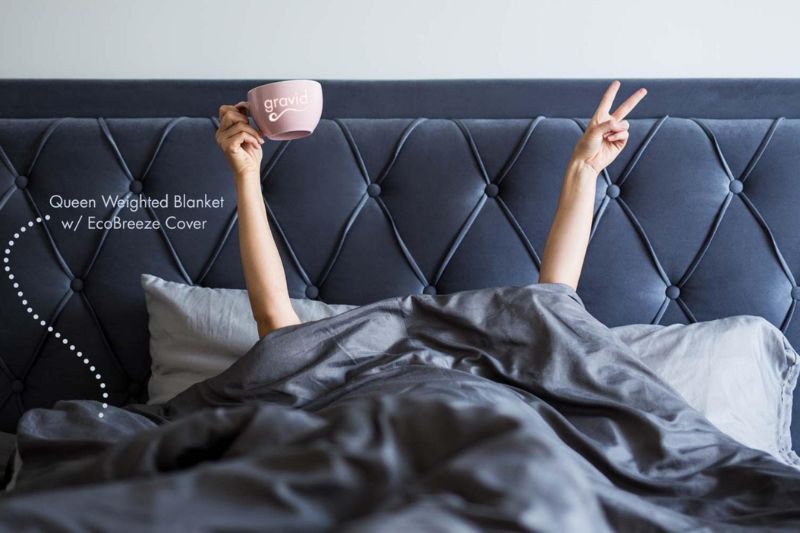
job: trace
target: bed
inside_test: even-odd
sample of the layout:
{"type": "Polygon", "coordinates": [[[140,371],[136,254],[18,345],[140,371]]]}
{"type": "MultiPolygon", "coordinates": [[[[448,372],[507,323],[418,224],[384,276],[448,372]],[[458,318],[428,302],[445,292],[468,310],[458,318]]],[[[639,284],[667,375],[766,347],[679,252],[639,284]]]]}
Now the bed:
{"type": "MultiPolygon", "coordinates": [[[[800,336],[795,310],[800,296],[800,239],[796,231],[800,159],[800,80],[623,80],[623,91],[646,85],[650,95],[632,114],[629,147],[598,179],[595,220],[585,268],[576,294],[562,286],[534,286],[566,161],[606,81],[593,80],[325,81],[323,119],[314,135],[301,141],[265,143],[262,175],[264,194],[293,297],[364,306],[322,329],[349,331],[360,312],[387,319],[443,316],[448,301],[472,301],[500,313],[490,296],[508,291],[507,297],[562,309],[555,316],[583,316],[575,304],[608,327],[630,324],[685,324],[738,315],[762,316],[796,345],[800,336]],[[418,302],[439,302],[434,310],[418,302]]],[[[13,434],[23,413],[64,400],[93,399],[119,423],[114,427],[72,402],[62,411],[39,410],[43,422],[56,415],[97,425],[97,450],[134,426],[154,424],[164,448],[177,445],[162,423],[207,407],[237,406],[230,416],[207,421],[213,447],[240,438],[260,415],[231,386],[213,382],[191,392],[165,410],[113,408],[145,401],[150,368],[147,314],[139,277],[144,272],[198,287],[242,288],[233,186],[225,162],[214,141],[218,105],[237,102],[261,80],[212,81],[4,80],[0,82],[0,226],[3,241],[14,240],[14,279],[0,285],[0,430],[13,434]],[[149,205],[136,209],[110,201],[177,196],[198,205],[190,209],[149,205]],[[101,222],[116,217],[139,229],[104,227],[101,222]],[[25,236],[12,235],[28,225],[25,236]]],[[[496,506],[459,515],[456,504],[422,501],[381,522],[347,522],[353,531],[435,517],[461,526],[504,529],[626,524],[630,502],[611,496],[575,515],[548,512],[577,507],[586,479],[557,462],[546,477],[573,481],[576,489],[528,521],[491,517],[496,506]]],[[[760,464],[742,479],[779,488],[783,496],[767,503],[755,500],[742,507],[766,505],[762,519],[731,519],[732,527],[796,527],[797,482],[791,474],[738,450],[735,457],[760,464]]],[[[258,355],[303,342],[289,331],[257,347],[228,376],[242,387],[249,377],[296,383],[257,365],[258,355]]],[[[288,511],[274,522],[282,528],[324,528],[337,524],[334,511],[316,509],[305,523],[288,511]]],[[[16,517],[33,516],[46,494],[13,500],[6,510],[16,517]]],[[[494,360],[497,379],[531,394],[507,366],[518,356],[494,360]]],[[[671,513],[656,514],[648,527],[668,529],[698,526],[671,513]]],[[[162,456],[169,469],[188,469],[210,457],[162,456]]],[[[286,508],[326,505],[269,493],[286,508]]],[[[94,468],[118,476],[148,477],[153,470],[127,472],[98,463],[94,468]]],[[[284,408],[305,397],[271,391],[270,401],[284,408]]],[[[500,507],[521,490],[548,491],[523,484],[500,493],[500,507]]],[[[108,498],[127,502],[146,488],[130,486],[108,498]]],[[[413,405],[446,421],[448,405],[413,405]]],[[[386,402],[385,411],[407,421],[410,407],[386,402]]],[[[81,499],[78,489],[65,495],[61,517],[81,499]]],[[[323,376],[305,375],[302,384],[338,377],[333,363],[323,376]]],[[[148,444],[131,439],[125,453],[144,455],[148,444]]],[[[68,468],[50,480],[55,489],[75,474],[68,468]]],[[[472,325],[485,323],[487,316],[469,315],[458,319],[472,325]]],[[[495,432],[512,423],[500,417],[486,431],[495,432]]],[[[794,443],[800,442],[800,424],[793,424],[794,443]]],[[[486,341],[460,339],[472,349],[486,341]]],[[[471,373],[486,376],[488,362],[471,373]]],[[[315,423],[294,420],[306,432],[315,423]]],[[[684,506],[695,506],[686,487],[684,506]]],[[[385,336],[400,342],[399,329],[385,336]]],[[[273,422],[291,415],[272,412],[273,422]]],[[[554,318],[536,327],[551,328],[554,318]]],[[[545,456],[554,449],[540,443],[545,456]]]]}

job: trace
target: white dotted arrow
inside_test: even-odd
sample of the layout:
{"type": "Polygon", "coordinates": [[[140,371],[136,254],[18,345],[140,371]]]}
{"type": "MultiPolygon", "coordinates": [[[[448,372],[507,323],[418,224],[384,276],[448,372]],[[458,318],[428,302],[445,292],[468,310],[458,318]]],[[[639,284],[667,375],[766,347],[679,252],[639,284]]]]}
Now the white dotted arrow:
{"type": "MultiPolygon", "coordinates": [[[[106,383],[103,381],[102,376],[88,358],[66,337],[59,332],[54,330],[53,326],[47,326],[47,322],[41,318],[30,306],[19,284],[16,280],[11,268],[11,262],[12,250],[15,244],[28,229],[33,227],[35,223],[40,225],[43,221],[41,217],[28,222],[20,227],[18,232],[14,233],[12,239],[8,241],[8,246],[4,251],[3,259],[4,269],[14,289],[17,290],[17,296],[20,300],[23,307],[33,320],[43,327],[47,327],[47,331],[52,334],[56,339],[60,339],[62,344],[70,351],[75,353],[78,359],[82,360],[83,364],[87,366],[89,370],[98,384],[102,398],[107,401],[109,395],[106,390],[106,383]]],[[[108,405],[105,401],[101,404],[104,411],[108,405]]],[[[103,418],[104,414],[102,411],[98,413],[98,418],[103,418]]],[[[50,220],[50,215],[46,215],[43,220],[50,220]]]]}

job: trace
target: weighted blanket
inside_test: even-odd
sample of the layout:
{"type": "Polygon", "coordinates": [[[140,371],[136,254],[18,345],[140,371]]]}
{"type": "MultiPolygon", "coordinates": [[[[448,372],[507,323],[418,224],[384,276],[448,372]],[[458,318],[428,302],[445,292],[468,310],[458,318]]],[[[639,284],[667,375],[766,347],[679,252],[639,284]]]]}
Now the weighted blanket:
{"type": "Polygon", "coordinates": [[[800,472],[721,433],[652,372],[611,331],[588,313],[576,292],[563,284],[539,284],[432,296],[420,295],[383,300],[324,320],[279,329],[264,337],[226,372],[191,387],[164,405],[104,409],[94,401],[61,401],[52,409],[28,410],[18,427],[18,449],[23,463],[12,492],[0,500],[0,530],[101,531],[486,531],[673,531],[800,530],[800,472]]]}

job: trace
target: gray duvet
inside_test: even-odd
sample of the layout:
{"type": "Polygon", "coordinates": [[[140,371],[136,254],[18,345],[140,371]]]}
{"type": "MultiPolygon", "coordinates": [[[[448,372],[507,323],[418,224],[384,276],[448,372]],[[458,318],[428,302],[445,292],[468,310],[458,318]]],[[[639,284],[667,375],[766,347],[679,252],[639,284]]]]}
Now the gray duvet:
{"type": "Polygon", "coordinates": [[[585,310],[579,296],[565,284],[541,285],[389,299],[324,320],[278,330],[264,338],[226,372],[194,386],[164,405],[108,409],[100,420],[100,404],[89,401],[60,402],[54,409],[28,411],[20,423],[17,440],[23,464],[14,492],[0,501],[0,530],[103,531],[458,531],[734,531],[738,529],[800,530],[800,472],[721,433],[638,360],[628,347],[585,310]]]}

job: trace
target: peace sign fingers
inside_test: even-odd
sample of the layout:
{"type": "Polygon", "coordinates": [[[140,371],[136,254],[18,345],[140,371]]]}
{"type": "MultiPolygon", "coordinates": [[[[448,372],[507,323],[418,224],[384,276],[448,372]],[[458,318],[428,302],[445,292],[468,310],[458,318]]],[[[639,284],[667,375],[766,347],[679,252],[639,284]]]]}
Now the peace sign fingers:
{"type": "Polygon", "coordinates": [[[602,123],[610,117],[618,121],[623,120],[647,94],[646,89],[641,88],[624,101],[612,114],[611,107],[621,85],[619,81],[615,80],[609,86],[602,97],[592,118],[595,123],[602,123]]]}
{"type": "Polygon", "coordinates": [[[615,119],[619,121],[625,118],[647,94],[646,89],[640,88],[622,103],[611,115],[615,119]]]}
{"type": "Polygon", "coordinates": [[[609,86],[604,93],[592,118],[593,121],[598,123],[604,121],[610,114],[612,105],[620,86],[620,82],[615,79],[609,86]]]}

